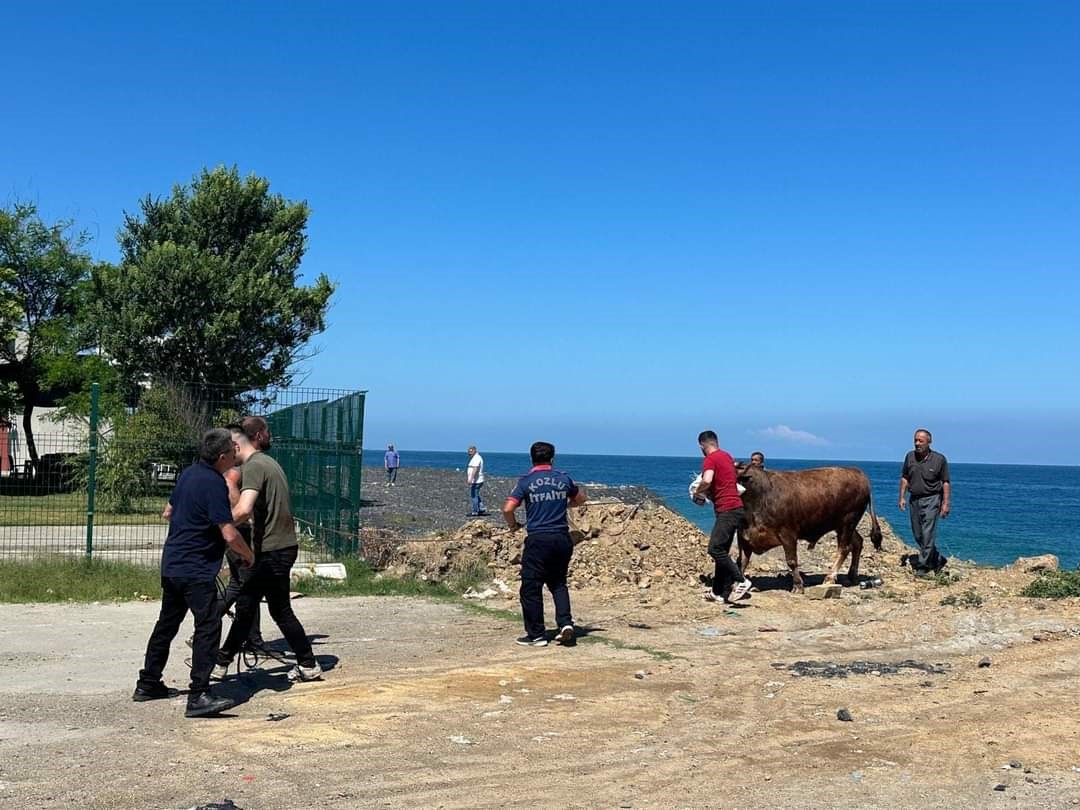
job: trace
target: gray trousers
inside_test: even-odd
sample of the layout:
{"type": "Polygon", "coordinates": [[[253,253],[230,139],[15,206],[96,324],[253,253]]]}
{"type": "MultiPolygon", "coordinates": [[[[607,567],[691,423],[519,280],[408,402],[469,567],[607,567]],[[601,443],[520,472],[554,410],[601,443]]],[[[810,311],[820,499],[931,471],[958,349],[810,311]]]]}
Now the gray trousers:
{"type": "Polygon", "coordinates": [[[910,497],[909,509],[912,532],[919,549],[918,559],[914,567],[920,570],[935,571],[943,567],[946,561],[945,557],[938,552],[936,545],[937,522],[940,514],[941,494],[921,497],[910,497]]]}

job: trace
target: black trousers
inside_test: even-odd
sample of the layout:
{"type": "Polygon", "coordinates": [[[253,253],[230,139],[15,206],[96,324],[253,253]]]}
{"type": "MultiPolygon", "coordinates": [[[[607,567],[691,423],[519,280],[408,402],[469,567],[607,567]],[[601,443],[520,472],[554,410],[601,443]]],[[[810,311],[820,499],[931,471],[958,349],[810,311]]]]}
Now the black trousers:
{"type": "Polygon", "coordinates": [[[519,593],[526,635],[531,638],[542,637],[545,632],[543,597],[543,586],[547,586],[553,597],[557,627],[573,625],[567,579],[567,573],[573,550],[573,544],[568,532],[529,534],[526,539],[521,561],[521,583],[519,593]]]}
{"type": "Polygon", "coordinates": [[[209,689],[209,680],[218,652],[221,630],[221,613],[216,581],[199,579],[161,576],[162,600],[159,616],[148,641],[143,669],[139,673],[138,686],[149,689],[161,681],[163,671],[168,659],[170,646],[189,609],[193,613],[195,628],[192,644],[192,661],[190,673],[190,690],[193,695],[209,689]]]}
{"type": "Polygon", "coordinates": [[[745,511],[741,507],[733,510],[716,513],[715,522],[709,539],[708,552],[714,561],[714,575],[712,587],[712,593],[726,598],[730,593],[734,584],[742,581],[743,575],[730,554],[732,542],[737,532],[745,523],[745,511]]]}
{"type": "MultiPolygon", "coordinates": [[[[246,566],[241,564],[241,558],[230,550],[225,553],[230,575],[221,606],[221,612],[222,618],[238,599],[244,585],[251,580],[255,570],[255,566],[246,566]]],[[[247,637],[248,643],[257,646],[263,643],[261,635],[261,608],[256,604],[250,631],[247,637]]]]}
{"type": "Polygon", "coordinates": [[[231,662],[250,633],[253,620],[262,599],[266,599],[271,617],[278,626],[301,666],[310,667],[315,665],[316,661],[305,630],[293,611],[290,599],[290,570],[297,557],[298,547],[294,547],[267,552],[259,552],[248,582],[243,585],[236,603],[235,619],[217,657],[218,663],[225,664],[231,662]]]}

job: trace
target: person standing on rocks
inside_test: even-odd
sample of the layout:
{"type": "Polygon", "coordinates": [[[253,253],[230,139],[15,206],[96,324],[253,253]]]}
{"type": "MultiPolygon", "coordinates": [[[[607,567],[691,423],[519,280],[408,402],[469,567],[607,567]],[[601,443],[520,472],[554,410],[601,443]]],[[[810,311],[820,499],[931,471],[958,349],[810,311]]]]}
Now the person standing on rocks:
{"type": "Polygon", "coordinates": [[[466,450],[470,459],[467,466],[467,482],[470,488],[470,511],[468,516],[482,516],[487,514],[480,493],[484,480],[484,459],[478,452],[476,446],[471,446],[466,450]]]}
{"type": "Polygon", "coordinates": [[[389,443],[384,458],[384,467],[387,476],[386,483],[386,487],[395,485],[398,471],[400,464],[400,454],[395,450],[394,443],[389,443]]]}
{"type": "Polygon", "coordinates": [[[544,621],[543,588],[546,584],[554,601],[558,631],[554,639],[561,644],[572,645],[575,640],[567,578],[568,568],[574,547],[569,532],[567,508],[586,502],[586,493],[567,474],[553,469],[555,446],[546,442],[535,442],[530,449],[532,467],[528,473],[520,478],[503,505],[503,517],[512,531],[522,528],[515,515],[516,508],[524,502],[526,517],[526,537],[521,559],[521,584],[519,593],[526,634],[515,641],[521,646],[543,647],[548,644],[544,621]]]}
{"type": "Polygon", "coordinates": [[[937,523],[938,517],[946,518],[951,510],[951,486],[948,462],[945,456],[931,449],[932,437],[930,431],[920,428],[914,434],[914,449],[906,454],[901,473],[899,493],[899,510],[905,511],[905,494],[910,498],[910,519],[913,536],[920,550],[913,566],[916,576],[924,576],[940,570],[947,564],[947,559],[939,553],[936,545],[937,523]]]}
{"type": "Polygon", "coordinates": [[[261,600],[265,597],[270,614],[296,656],[297,664],[287,675],[290,681],[321,680],[322,670],[314,655],[305,630],[293,611],[290,600],[290,570],[298,556],[298,544],[287,479],[279,464],[264,452],[271,448],[272,436],[268,424],[262,417],[250,416],[242,420],[239,431],[233,434],[242,471],[240,500],[232,509],[232,518],[239,523],[253,518],[253,536],[256,553],[255,571],[237,599],[235,619],[219,652],[213,677],[225,679],[229,666],[249,633],[261,600]]]}
{"type": "Polygon", "coordinates": [[[719,448],[717,433],[708,429],[698,435],[698,445],[704,457],[701,476],[694,493],[695,502],[702,505],[706,498],[713,502],[715,520],[708,546],[708,552],[715,562],[712,589],[705,594],[705,599],[712,602],[733,603],[749,598],[752,583],[742,573],[730,554],[731,545],[738,531],[745,523],[744,507],[738,489],[734,459],[730,454],[719,448]]]}
{"type": "Polygon", "coordinates": [[[225,429],[213,429],[203,436],[199,451],[199,460],[184,471],[177,482],[165,511],[169,526],[161,561],[162,600],[159,616],[147,644],[145,659],[132,699],[138,703],[177,695],[161,681],[171,645],[187,612],[191,611],[195,621],[189,691],[185,716],[198,717],[217,714],[234,706],[232,699],[209,695],[210,681],[221,633],[221,616],[216,579],[226,546],[241,559],[244,566],[254,563],[253,553],[234,526],[224,474],[235,465],[236,451],[231,434],[225,429]]]}

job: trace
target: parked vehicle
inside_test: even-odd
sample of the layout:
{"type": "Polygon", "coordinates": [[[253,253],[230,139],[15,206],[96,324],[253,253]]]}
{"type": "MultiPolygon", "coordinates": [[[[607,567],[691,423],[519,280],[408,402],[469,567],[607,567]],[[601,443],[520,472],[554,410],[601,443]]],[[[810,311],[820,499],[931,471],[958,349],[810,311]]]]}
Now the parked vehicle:
{"type": "Polygon", "coordinates": [[[165,462],[147,461],[148,471],[148,476],[151,486],[165,488],[170,488],[175,485],[178,475],[179,470],[177,465],[165,462]]]}

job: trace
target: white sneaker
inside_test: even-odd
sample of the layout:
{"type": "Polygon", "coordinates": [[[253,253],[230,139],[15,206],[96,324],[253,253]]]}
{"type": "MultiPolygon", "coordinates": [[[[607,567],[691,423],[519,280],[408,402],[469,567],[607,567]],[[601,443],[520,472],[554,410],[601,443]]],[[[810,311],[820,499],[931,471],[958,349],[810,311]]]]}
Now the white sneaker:
{"type": "Polygon", "coordinates": [[[703,596],[704,600],[708,602],[718,603],[722,603],[725,601],[723,596],[719,594],[715,594],[711,591],[706,591],[703,596]]]}
{"type": "Polygon", "coordinates": [[[317,662],[313,667],[305,667],[298,665],[294,666],[288,673],[288,678],[290,682],[305,682],[322,680],[323,671],[317,662]]]}
{"type": "Polygon", "coordinates": [[[752,586],[752,582],[748,579],[744,579],[742,582],[738,583],[733,587],[728,599],[729,602],[737,602],[749,598],[752,586]]]}
{"type": "Polygon", "coordinates": [[[230,665],[226,664],[226,665],[219,664],[214,667],[209,680],[216,681],[223,681],[228,677],[229,667],[230,665]]]}

